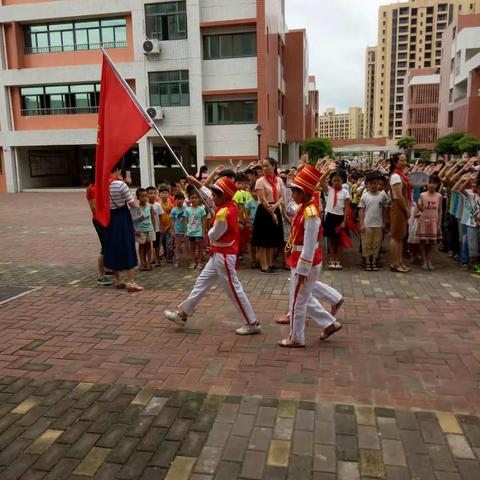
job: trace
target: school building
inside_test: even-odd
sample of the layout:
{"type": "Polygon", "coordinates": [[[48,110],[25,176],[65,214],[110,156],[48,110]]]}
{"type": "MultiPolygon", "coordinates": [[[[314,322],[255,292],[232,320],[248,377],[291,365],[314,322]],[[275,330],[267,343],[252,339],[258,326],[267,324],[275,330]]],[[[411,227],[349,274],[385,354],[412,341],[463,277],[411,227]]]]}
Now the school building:
{"type": "MultiPolygon", "coordinates": [[[[284,164],[296,161],[300,143],[318,132],[318,92],[308,70],[308,44],[305,30],[287,31],[284,0],[183,0],[176,1],[122,0],[4,0],[0,2],[0,23],[2,30],[0,56],[0,191],[12,192],[40,188],[74,187],[82,185],[94,164],[101,71],[101,48],[105,49],[155,121],[188,170],[193,172],[203,164],[213,167],[230,159],[247,163],[261,156],[272,156],[284,164]],[[287,112],[300,113],[300,123],[287,121],[287,112]]],[[[161,179],[173,179],[181,176],[181,171],[153,130],[126,155],[125,161],[132,173],[133,183],[146,186],[161,179]]]]}

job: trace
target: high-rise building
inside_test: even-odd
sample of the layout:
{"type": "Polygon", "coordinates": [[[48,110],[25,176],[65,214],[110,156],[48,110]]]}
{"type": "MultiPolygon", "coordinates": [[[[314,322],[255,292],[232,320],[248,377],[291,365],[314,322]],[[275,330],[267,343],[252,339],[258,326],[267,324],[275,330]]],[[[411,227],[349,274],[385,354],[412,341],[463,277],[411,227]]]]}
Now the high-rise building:
{"type": "Polygon", "coordinates": [[[443,45],[444,55],[442,59],[441,72],[439,129],[439,135],[443,136],[455,132],[465,132],[480,138],[480,14],[475,15],[459,16],[449,27],[443,36],[443,45]]]}
{"type": "Polygon", "coordinates": [[[437,68],[429,68],[425,69],[411,69],[408,73],[405,86],[404,116],[403,123],[403,135],[415,138],[416,142],[415,149],[432,150],[438,137],[439,90],[440,86],[440,76],[437,68]]]}
{"type": "MultiPolygon", "coordinates": [[[[150,107],[159,127],[191,173],[204,163],[213,167],[230,159],[249,161],[267,155],[281,159],[287,135],[283,109],[287,92],[285,82],[285,0],[244,0],[240,2],[220,0],[87,0],[2,0],[0,8],[0,22],[2,45],[0,56],[0,146],[0,189],[15,191],[32,188],[79,185],[94,163],[99,103],[101,47],[105,48],[144,106],[150,107]]],[[[126,157],[135,185],[148,185],[163,179],[179,178],[181,172],[156,134],[150,131],[126,157]]],[[[308,87],[308,58],[299,78],[306,103],[308,87]]]]}
{"type": "Polygon", "coordinates": [[[460,14],[480,13],[480,0],[411,0],[409,1],[381,6],[379,10],[378,27],[378,40],[375,85],[374,135],[379,137],[398,138],[402,135],[403,125],[404,84],[408,69],[421,68],[440,67],[442,51],[442,35],[452,21],[460,14]]]}
{"type": "Polygon", "coordinates": [[[374,135],[374,119],[375,97],[375,79],[376,71],[377,51],[377,47],[367,47],[365,63],[366,65],[365,88],[365,101],[364,132],[364,138],[372,138],[374,135]]]}
{"type": "Polygon", "coordinates": [[[319,137],[323,138],[338,139],[361,139],[363,136],[363,130],[364,116],[360,107],[350,107],[348,113],[338,114],[336,112],[336,108],[326,108],[324,115],[319,116],[319,137]]]}

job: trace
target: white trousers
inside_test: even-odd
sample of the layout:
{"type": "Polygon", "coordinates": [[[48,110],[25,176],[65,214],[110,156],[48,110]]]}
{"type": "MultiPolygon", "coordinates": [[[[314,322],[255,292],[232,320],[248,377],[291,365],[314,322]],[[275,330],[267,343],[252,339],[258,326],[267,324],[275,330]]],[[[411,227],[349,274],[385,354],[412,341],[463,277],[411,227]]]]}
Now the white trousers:
{"type": "Polygon", "coordinates": [[[313,292],[313,296],[317,299],[322,302],[328,303],[330,305],[337,305],[343,297],[342,294],[332,287],[324,283],[317,281],[314,288],[313,292]]]}
{"type": "Polygon", "coordinates": [[[188,298],[177,307],[189,316],[193,314],[199,302],[215,281],[219,281],[230,299],[240,313],[246,324],[255,325],[257,321],[251,305],[238,278],[236,268],[236,263],[237,259],[236,255],[224,255],[216,252],[209,260],[197,279],[195,285],[188,298]]]}
{"type": "Polygon", "coordinates": [[[317,280],[322,270],[322,264],[313,267],[308,277],[301,287],[298,287],[298,276],[294,267],[291,271],[290,296],[290,305],[289,312],[291,332],[290,333],[293,339],[301,343],[305,343],[305,317],[310,317],[316,324],[325,329],[337,320],[325,309],[318,299],[321,299],[333,305],[338,303],[342,297],[340,293],[331,287],[322,283],[317,280]]]}

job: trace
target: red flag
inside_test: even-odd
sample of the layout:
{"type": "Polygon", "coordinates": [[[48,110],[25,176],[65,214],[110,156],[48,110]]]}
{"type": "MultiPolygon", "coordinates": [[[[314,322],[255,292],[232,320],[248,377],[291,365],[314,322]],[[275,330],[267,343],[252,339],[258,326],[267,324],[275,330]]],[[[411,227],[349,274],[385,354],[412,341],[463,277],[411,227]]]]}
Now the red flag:
{"type": "Polygon", "coordinates": [[[128,85],[118,72],[106,54],[104,52],[103,57],[100,97],[100,102],[96,156],[95,184],[96,194],[96,211],[95,216],[99,223],[106,227],[109,223],[110,215],[109,179],[111,170],[131,147],[151,129],[152,121],[138,101],[128,85]]]}

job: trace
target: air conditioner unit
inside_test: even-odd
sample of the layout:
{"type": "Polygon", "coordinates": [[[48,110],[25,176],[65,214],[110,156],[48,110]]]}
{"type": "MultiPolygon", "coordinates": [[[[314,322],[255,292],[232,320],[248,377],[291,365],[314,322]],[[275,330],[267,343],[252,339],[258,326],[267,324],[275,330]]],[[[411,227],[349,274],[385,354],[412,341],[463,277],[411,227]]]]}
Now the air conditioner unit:
{"type": "Polygon", "coordinates": [[[145,55],[151,55],[160,54],[161,50],[160,43],[158,40],[154,39],[148,39],[144,41],[143,46],[143,51],[145,55]]]}
{"type": "Polygon", "coordinates": [[[147,112],[150,117],[155,120],[163,120],[164,118],[164,112],[162,108],[163,107],[149,107],[148,109],[147,107],[147,112]]]}

